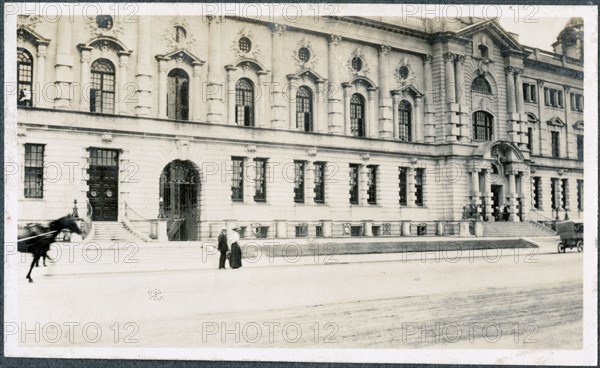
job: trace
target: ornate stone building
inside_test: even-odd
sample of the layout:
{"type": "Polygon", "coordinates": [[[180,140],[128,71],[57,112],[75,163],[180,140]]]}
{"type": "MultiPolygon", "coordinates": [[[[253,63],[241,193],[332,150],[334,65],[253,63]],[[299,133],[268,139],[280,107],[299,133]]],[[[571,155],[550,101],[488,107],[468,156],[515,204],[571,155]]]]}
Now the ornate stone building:
{"type": "Polygon", "coordinates": [[[573,18],[558,37],[552,53],[522,45],[494,19],[469,18],[452,20],[382,17],[337,17],[301,19],[295,23],[258,21],[241,17],[167,16],[137,17],[132,22],[107,16],[47,22],[36,16],[19,16],[17,34],[18,98],[18,143],[23,184],[19,191],[19,217],[22,222],[55,218],[70,210],[77,199],[81,215],[87,202],[93,224],[120,221],[145,239],[151,221],[164,216],[170,240],[212,239],[223,226],[244,226],[246,236],[266,237],[424,235],[465,235],[459,223],[467,217],[488,223],[506,218],[520,222],[583,217],[583,23],[573,18]]]}

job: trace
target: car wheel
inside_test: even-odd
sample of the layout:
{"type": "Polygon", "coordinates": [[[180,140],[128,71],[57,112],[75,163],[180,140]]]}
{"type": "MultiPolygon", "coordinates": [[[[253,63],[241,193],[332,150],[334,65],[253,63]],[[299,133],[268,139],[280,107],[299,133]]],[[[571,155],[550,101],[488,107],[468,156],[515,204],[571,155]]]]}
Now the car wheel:
{"type": "Polygon", "coordinates": [[[578,252],[582,252],[583,250],[583,240],[579,240],[577,243],[577,248],[578,252]]]}

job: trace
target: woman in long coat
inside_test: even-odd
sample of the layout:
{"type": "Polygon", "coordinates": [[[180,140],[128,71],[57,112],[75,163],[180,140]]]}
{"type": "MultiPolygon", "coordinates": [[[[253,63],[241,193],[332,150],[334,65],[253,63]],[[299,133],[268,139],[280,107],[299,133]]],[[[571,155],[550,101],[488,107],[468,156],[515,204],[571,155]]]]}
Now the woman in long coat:
{"type": "Polygon", "coordinates": [[[228,236],[228,240],[230,251],[230,255],[229,260],[230,268],[235,269],[242,267],[242,256],[241,249],[238,243],[239,239],[240,239],[239,235],[237,231],[242,230],[238,227],[233,229],[228,236]]]}

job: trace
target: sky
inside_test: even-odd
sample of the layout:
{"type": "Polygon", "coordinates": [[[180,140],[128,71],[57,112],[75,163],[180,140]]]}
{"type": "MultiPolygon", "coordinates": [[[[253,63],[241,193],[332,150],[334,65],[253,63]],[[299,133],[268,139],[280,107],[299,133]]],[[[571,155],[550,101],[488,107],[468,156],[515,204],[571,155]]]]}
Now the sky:
{"type": "Polygon", "coordinates": [[[500,18],[500,23],[503,28],[510,32],[517,33],[519,36],[519,43],[523,45],[537,48],[553,52],[551,44],[555,42],[558,35],[570,18],[544,18],[532,19],[532,23],[518,22],[511,18],[500,18]]]}

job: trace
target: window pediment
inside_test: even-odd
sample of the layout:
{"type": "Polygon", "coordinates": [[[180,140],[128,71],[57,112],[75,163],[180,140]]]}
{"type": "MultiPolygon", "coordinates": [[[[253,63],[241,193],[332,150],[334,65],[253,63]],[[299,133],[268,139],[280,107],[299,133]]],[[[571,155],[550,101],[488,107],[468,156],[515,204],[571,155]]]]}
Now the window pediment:
{"type": "Polygon", "coordinates": [[[179,49],[164,55],[157,55],[156,58],[158,60],[173,60],[179,63],[186,63],[190,65],[198,65],[202,66],[206,62],[187,50],[179,49]]]}
{"type": "Polygon", "coordinates": [[[29,28],[24,26],[20,26],[17,30],[17,42],[20,43],[27,41],[37,46],[40,45],[46,45],[46,46],[50,43],[50,39],[47,39],[43,37],[36,32],[29,28]]]}
{"type": "Polygon", "coordinates": [[[548,126],[549,125],[559,127],[564,127],[565,125],[565,124],[560,117],[556,116],[547,121],[548,126]]]}
{"type": "Polygon", "coordinates": [[[304,69],[294,74],[290,74],[286,77],[289,79],[299,78],[300,79],[308,79],[312,80],[316,83],[320,83],[325,82],[325,78],[324,78],[312,69],[304,69]]]}
{"type": "Polygon", "coordinates": [[[416,98],[420,98],[424,96],[424,94],[417,89],[414,85],[409,85],[399,89],[393,90],[392,93],[394,95],[398,94],[402,95],[406,95],[406,94],[414,96],[416,98]]]}

